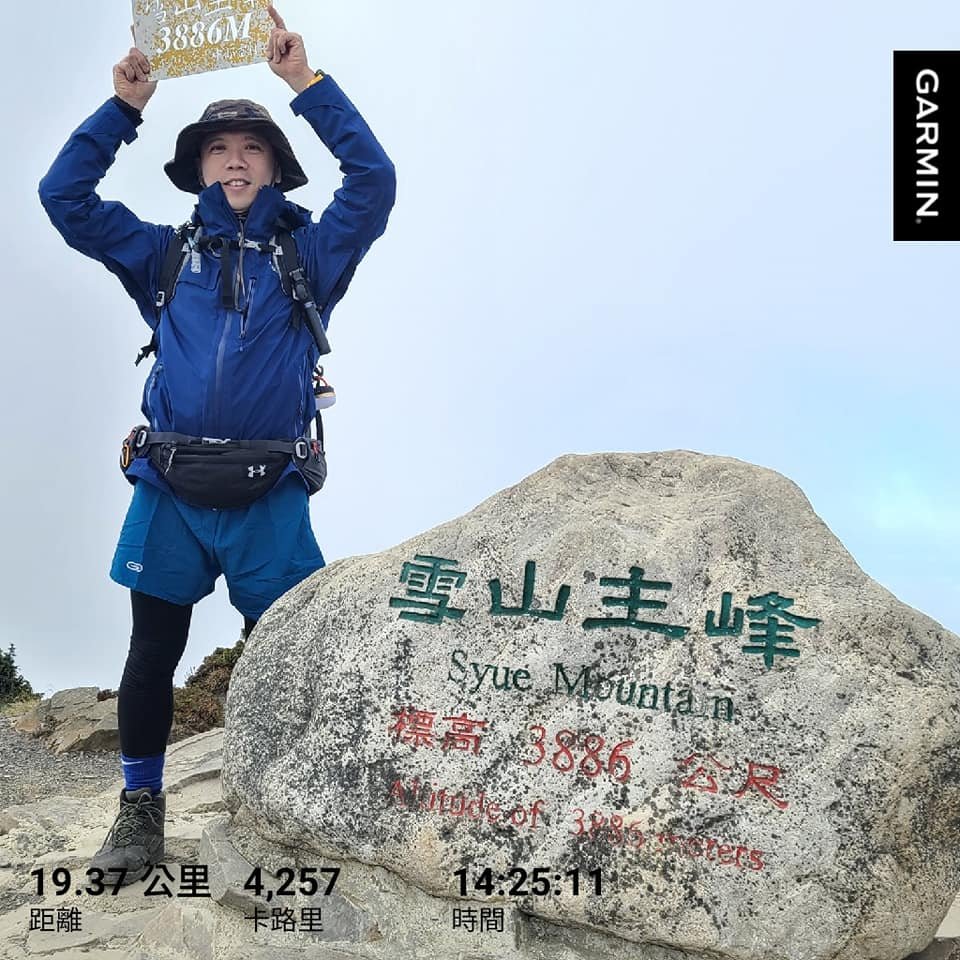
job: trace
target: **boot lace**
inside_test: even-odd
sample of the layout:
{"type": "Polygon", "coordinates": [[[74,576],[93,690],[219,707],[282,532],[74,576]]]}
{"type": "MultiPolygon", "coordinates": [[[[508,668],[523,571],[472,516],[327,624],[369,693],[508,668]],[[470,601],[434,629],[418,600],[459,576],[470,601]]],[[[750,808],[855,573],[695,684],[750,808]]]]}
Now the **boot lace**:
{"type": "Polygon", "coordinates": [[[114,843],[118,846],[125,846],[136,840],[142,840],[144,832],[154,832],[159,826],[159,812],[155,804],[144,798],[135,803],[124,803],[113,825],[114,837],[114,843]]]}

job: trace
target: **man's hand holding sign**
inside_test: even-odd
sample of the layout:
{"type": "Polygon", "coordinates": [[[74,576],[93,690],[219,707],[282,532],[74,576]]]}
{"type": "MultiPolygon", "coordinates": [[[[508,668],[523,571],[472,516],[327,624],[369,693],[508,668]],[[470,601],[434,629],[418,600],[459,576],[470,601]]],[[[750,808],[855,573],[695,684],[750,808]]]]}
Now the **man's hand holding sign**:
{"type": "Polygon", "coordinates": [[[164,855],[163,763],[172,717],[172,677],[185,649],[193,605],[211,592],[221,574],[248,633],[271,603],[325,564],[311,527],[308,497],[321,489],[327,474],[319,409],[330,401],[314,368],[329,348],[324,334],[333,309],[345,293],[360,262],[385,228],[395,195],[395,169],[365,121],[331,76],[310,69],[303,39],[259,0],[137,0],[134,48],[112,68],[114,93],[74,132],[40,184],[40,202],[68,245],[103,264],[123,285],[152,334],[139,359],[157,353],[142,396],[144,423],[133,428],[122,446],[121,469],[134,490],[109,575],[131,593],[133,628],[117,700],[123,779],[119,814],[90,867],[122,871],[120,883],[139,881],[164,855]],[[181,131],[164,173],[195,203],[190,221],[179,228],[144,221],[121,202],[101,200],[97,187],[119,152],[130,149],[159,79],[265,60],[296,94],[290,106],[316,133],[318,152],[334,154],[344,179],[319,220],[285,196],[308,180],[286,136],[264,107],[248,99],[217,100],[181,131]]]}
{"type": "Polygon", "coordinates": [[[113,81],[116,95],[137,110],[142,111],[156,90],[157,82],[149,80],[150,64],[145,55],[134,46],[129,52],[113,69],[113,81]]]}
{"type": "Polygon", "coordinates": [[[288,31],[282,18],[272,5],[267,9],[275,25],[268,42],[267,56],[271,70],[277,75],[286,81],[295,92],[299,93],[317,79],[317,75],[308,64],[305,46],[301,35],[288,31]]]}

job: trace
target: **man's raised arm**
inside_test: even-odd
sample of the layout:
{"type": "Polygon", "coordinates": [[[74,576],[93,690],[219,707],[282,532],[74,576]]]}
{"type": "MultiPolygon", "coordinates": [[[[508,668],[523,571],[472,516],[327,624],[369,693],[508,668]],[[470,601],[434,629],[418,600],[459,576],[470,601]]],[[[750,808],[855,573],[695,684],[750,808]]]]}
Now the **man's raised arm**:
{"type": "Polygon", "coordinates": [[[373,242],[384,232],[396,196],[396,176],[394,166],[358,111],[330,76],[324,76],[309,65],[302,37],[287,30],[280,15],[271,7],[270,12],[276,26],[271,35],[268,53],[271,70],[288,83],[297,95],[291,105],[294,113],[305,118],[325,145],[339,161],[344,180],[317,224],[306,230],[307,265],[319,302],[326,304],[324,320],[345,291],[357,265],[373,242]]]}
{"type": "Polygon", "coordinates": [[[140,114],[156,90],[156,83],[148,80],[149,64],[140,50],[132,49],[113,69],[115,95],[81,125],[71,136],[40,183],[40,200],[52,223],[71,247],[101,262],[119,278],[149,324],[153,325],[155,290],[162,251],[172,235],[173,229],[143,222],[122,204],[103,200],[96,194],[96,187],[114,161],[121,142],[132,143],[141,119],[140,114]]]}

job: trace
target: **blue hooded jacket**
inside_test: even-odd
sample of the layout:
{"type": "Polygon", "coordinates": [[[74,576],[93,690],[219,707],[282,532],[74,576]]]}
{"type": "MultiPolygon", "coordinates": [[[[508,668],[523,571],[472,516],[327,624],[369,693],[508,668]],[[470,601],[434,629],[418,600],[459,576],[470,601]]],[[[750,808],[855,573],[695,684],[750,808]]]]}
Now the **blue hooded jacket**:
{"type": "MultiPolygon", "coordinates": [[[[175,228],[143,222],[121,203],[101,200],[95,188],[113,162],[121,142],[133,143],[137,124],[111,99],[75,131],[40,184],[40,199],[51,221],[70,246],[104,264],[120,280],[157,337],[157,356],[144,389],[142,408],[152,430],[236,440],[292,440],[307,434],[315,410],[311,373],[318,355],[307,324],[298,322],[298,309],[283,291],[271,254],[248,248],[234,255],[236,310],[222,304],[220,255],[204,249],[197,273],[188,258],[173,297],[157,321],[155,301],[166,248],[175,236],[175,228]]],[[[318,222],[313,223],[309,211],[287,200],[276,187],[262,187],[241,225],[218,182],[201,191],[193,217],[205,236],[266,242],[275,236],[282,221],[291,230],[326,327],[333,307],[342,298],[360,260],[385,229],[395,197],[395,169],[361,116],[329,75],[302,91],[291,103],[294,114],[303,115],[339,162],[344,180],[318,222]]],[[[137,458],[126,472],[129,480],[143,479],[171,492],[147,458],[137,458]]],[[[283,476],[297,469],[291,462],[283,476]]]]}

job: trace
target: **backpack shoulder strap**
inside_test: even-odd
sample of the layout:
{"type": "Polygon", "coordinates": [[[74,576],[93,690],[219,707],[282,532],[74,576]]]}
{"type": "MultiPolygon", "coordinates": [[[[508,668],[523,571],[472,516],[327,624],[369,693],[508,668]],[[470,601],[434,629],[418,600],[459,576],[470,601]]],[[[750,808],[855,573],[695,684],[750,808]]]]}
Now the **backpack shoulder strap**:
{"type": "Polygon", "coordinates": [[[284,294],[292,298],[294,297],[291,279],[291,273],[300,266],[299,255],[295,242],[291,233],[282,229],[275,237],[273,242],[274,250],[274,259],[284,294]]]}
{"type": "MultiPolygon", "coordinates": [[[[272,241],[274,260],[284,293],[294,301],[299,309],[297,313],[302,315],[311,331],[320,356],[330,353],[331,349],[323,328],[321,315],[323,310],[317,308],[309,282],[301,264],[297,247],[292,233],[286,229],[281,229],[272,241]]],[[[315,444],[320,456],[324,455],[324,434],[322,416],[318,407],[314,418],[316,434],[315,444]]],[[[321,377],[323,371],[321,366],[320,371],[321,377]]]]}
{"type": "Polygon", "coordinates": [[[283,291],[297,303],[308,325],[321,356],[328,354],[331,349],[322,324],[322,316],[323,308],[318,308],[311,289],[309,281],[302,266],[294,237],[289,230],[281,229],[274,238],[275,258],[283,291]]]}
{"type": "Polygon", "coordinates": [[[196,244],[200,230],[199,225],[188,222],[178,228],[173,239],[166,249],[159,276],[157,297],[155,305],[158,312],[173,298],[178,280],[186,259],[192,252],[196,244]]]}
{"type": "MultiPolygon", "coordinates": [[[[187,258],[194,249],[201,228],[190,221],[180,226],[166,248],[160,270],[155,308],[157,326],[159,324],[163,308],[172,300],[180,274],[187,258]]],[[[155,327],[150,343],[142,347],[135,361],[135,366],[151,354],[156,353],[157,347],[157,336],[155,327]]]]}

